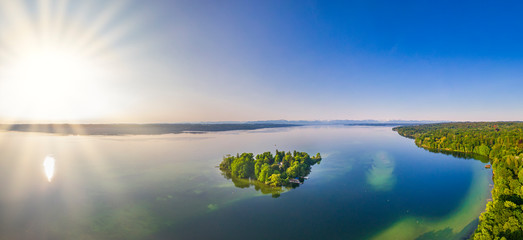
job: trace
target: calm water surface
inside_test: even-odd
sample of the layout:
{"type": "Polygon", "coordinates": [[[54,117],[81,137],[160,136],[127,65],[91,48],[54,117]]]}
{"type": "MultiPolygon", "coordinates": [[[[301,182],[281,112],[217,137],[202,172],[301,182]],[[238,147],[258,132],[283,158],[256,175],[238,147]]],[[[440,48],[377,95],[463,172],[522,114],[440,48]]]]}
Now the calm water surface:
{"type": "Polygon", "coordinates": [[[488,198],[491,173],[480,161],[429,152],[416,147],[412,140],[401,137],[389,127],[300,127],[264,130],[193,134],[176,134],[149,136],[64,136],[30,133],[0,132],[0,180],[3,186],[0,198],[0,239],[269,239],[458,239],[468,234],[474,225],[488,198]],[[320,152],[324,158],[321,164],[314,166],[305,184],[274,197],[252,186],[236,185],[223,177],[217,166],[224,155],[245,152],[261,153],[276,150],[304,151],[313,154],[320,152]],[[55,159],[55,174],[49,183],[42,163],[49,155],[55,159]]]}

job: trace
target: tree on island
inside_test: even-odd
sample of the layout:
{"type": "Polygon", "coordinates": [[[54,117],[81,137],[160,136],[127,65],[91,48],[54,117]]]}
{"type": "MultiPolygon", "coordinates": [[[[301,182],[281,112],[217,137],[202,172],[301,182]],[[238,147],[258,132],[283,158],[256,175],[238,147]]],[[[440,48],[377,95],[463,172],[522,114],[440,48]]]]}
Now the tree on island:
{"type": "Polygon", "coordinates": [[[226,155],[220,165],[220,169],[226,174],[232,177],[257,180],[265,184],[272,186],[288,186],[292,184],[289,180],[296,179],[303,183],[303,178],[307,176],[311,171],[311,167],[317,163],[319,164],[322,158],[319,152],[315,156],[311,157],[307,153],[294,151],[293,153],[276,150],[274,157],[271,152],[266,152],[262,154],[258,154],[254,159],[253,153],[244,153],[234,156],[226,155]]]}

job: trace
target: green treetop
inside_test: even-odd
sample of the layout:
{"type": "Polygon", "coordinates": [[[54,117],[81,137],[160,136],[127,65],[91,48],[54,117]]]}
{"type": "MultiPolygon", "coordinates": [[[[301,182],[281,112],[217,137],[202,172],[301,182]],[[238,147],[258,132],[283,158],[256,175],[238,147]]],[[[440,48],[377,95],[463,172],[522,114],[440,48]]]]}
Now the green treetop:
{"type": "Polygon", "coordinates": [[[271,186],[286,186],[291,184],[289,180],[292,179],[297,179],[300,181],[310,173],[311,167],[317,163],[319,164],[322,158],[319,152],[315,156],[311,157],[307,153],[294,151],[293,153],[280,151],[276,150],[274,157],[271,152],[266,152],[262,154],[259,154],[254,158],[252,153],[244,153],[233,156],[228,155],[224,157],[220,165],[220,169],[232,177],[254,179],[271,186]]]}

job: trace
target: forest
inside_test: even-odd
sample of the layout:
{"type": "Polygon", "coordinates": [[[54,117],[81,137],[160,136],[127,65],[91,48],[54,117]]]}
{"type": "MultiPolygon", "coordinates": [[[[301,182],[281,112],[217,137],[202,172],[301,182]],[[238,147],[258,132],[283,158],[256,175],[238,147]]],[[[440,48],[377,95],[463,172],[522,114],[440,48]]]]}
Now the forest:
{"type": "Polygon", "coordinates": [[[320,153],[312,157],[308,153],[294,151],[293,153],[276,150],[274,157],[271,152],[266,152],[255,157],[253,153],[244,153],[233,156],[228,155],[224,157],[219,166],[222,171],[230,177],[234,177],[248,179],[253,179],[265,184],[272,186],[288,186],[294,183],[303,183],[304,179],[310,172],[312,165],[319,164],[322,159],[320,153]]]}
{"type": "Polygon", "coordinates": [[[485,210],[479,218],[479,224],[473,236],[474,240],[499,239],[523,239],[523,122],[466,122],[462,123],[447,123],[397,127],[393,129],[403,136],[414,139],[417,146],[424,148],[467,153],[471,153],[489,158],[492,164],[494,187],[492,191],[492,201],[488,202],[485,210]]]}

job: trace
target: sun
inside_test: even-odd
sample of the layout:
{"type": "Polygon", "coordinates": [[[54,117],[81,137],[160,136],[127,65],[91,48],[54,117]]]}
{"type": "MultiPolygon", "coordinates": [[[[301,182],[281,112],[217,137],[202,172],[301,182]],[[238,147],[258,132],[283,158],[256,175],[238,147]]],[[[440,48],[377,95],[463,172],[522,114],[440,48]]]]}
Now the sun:
{"type": "Polygon", "coordinates": [[[91,59],[82,56],[69,49],[62,47],[45,47],[38,49],[32,49],[26,53],[12,60],[11,64],[4,66],[2,87],[5,95],[10,96],[10,104],[16,110],[24,110],[17,113],[15,117],[46,121],[61,120],[69,120],[77,118],[89,117],[89,115],[102,113],[103,107],[99,100],[104,98],[103,94],[107,94],[102,81],[104,75],[103,71],[96,66],[91,59]]]}
{"type": "Polygon", "coordinates": [[[33,51],[21,57],[14,64],[10,77],[15,78],[15,80],[27,83],[35,83],[40,87],[44,87],[44,84],[52,86],[53,88],[47,90],[54,91],[59,90],[61,86],[67,86],[69,82],[72,82],[79,78],[88,78],[87,74],[91,74],[94,69],[92,69],[88,61],[64,49],[56,48],[46,48],[42,49],[34,50],[33,51]]]}
{"type": "Polygon", "coordinates": [[[117,111],[121,102],[115,79],[121,78],[125,63],[122,59],[125,53],[116,42],[121,42],[130,27],[119,23],[117,17],[122,10],[121,4],[101,3],[97,6],[90,6],[91,1],[82,4],[65,1],[0,1],[0,118],[16,121],[26,121],[69,122],[79,120],[87,120],[106,117],[117,111]]]}

